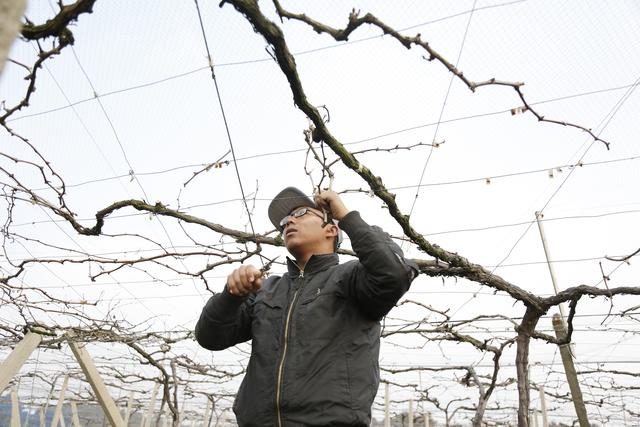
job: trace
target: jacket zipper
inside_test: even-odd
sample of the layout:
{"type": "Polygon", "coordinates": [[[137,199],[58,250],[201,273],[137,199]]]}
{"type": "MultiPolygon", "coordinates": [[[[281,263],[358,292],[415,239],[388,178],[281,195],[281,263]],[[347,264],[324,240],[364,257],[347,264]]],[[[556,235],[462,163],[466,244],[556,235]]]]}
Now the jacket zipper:
{"type": "MultiPolygon", "coordinates": [[[[283,427],[281,415],[280,401],[281,399],[281,391],[283,372],[284,365],[288,347],[288,341],[290,321],[292,312],[296,302],[299,290],[302,288],[302,284],[294,291],[294,295],[286,317],[284,335],[284,342],[282,355],[279,366],[278,371],[276,394],[276,409],[277,413],[278,427],[283,427]]],[[[304,279],[304,274],[301,270],[299,277],[300,279],[304,279]]]]}

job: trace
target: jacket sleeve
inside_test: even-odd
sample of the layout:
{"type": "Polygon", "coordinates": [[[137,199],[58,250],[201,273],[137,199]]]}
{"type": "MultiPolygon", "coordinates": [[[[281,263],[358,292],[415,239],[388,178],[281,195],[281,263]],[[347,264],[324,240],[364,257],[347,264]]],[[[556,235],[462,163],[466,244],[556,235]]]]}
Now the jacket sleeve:
{"type": "Polygon", "coordinates": [[[378,320],[385,316],[395,305],[408,289],[412,281],[418,274],[418,267],[414,261],[405,259],[402,251],[399,246],[392,241],[388,234],[378,227],[369,225],[362,219],[357,211],[350,211],[339,223],[339,227],[347,233],[351,240],[351,245],[359,260],[352,272],[348,285],[348,295],[357,305],[365,316],[378,320]]]}
{"type": "Polygon", "coordinates": [[[207,302],[195,327],[195,337],[200,346],[210,350],[222,350],[237,344],[251,339],[251,313],[255,296],[245,297],[234,296],[228,292],[225,285],[223,292],[212,296],[207,302]]]}

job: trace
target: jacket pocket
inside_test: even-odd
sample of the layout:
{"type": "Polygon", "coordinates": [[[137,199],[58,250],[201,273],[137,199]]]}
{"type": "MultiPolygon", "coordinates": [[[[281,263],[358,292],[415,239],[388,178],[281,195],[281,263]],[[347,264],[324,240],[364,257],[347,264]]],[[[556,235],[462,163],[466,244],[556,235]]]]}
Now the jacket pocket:
{"type": "Polygon", "coordinates": [[[351,354],[347,353],[345,354],[346,366],[346,392],[348,399],[348,404],[351,409],[356,409],[354,402],[353,393],[353,366],[352,366],[354,362],[352,358],[351,354]]]}
{"type": "Polygon", "coordinates": [[[284,314],[284,305],[278,301],[270,298],[261,298],[256,300],[253,310],[252,323],[252,349],[268,349],[274,352],[277,350],[280,340],[281,331],[284,314]]]}
{"type": "Polygon", "coordinates": [[[344,321],[343,317],[346,300],[341,294],[335,291],[324,291],[321,289],[317,288],[302,299],[299,306],[299,315],[297,319],[298,323],[297,327],[304,344],[307,345],[319,344],[319,341],[330,340],[335,340],[341,333],[344,327],[344,321]]]}
{"type": "Polygon", "coordinates": [[[281,317],[283,312],[284,304],[279,301],[271,296],[266,296],[256,301],[254,307],[254,315],[256,316],[261,315],[268,318],[274,318],[281,317]]]}

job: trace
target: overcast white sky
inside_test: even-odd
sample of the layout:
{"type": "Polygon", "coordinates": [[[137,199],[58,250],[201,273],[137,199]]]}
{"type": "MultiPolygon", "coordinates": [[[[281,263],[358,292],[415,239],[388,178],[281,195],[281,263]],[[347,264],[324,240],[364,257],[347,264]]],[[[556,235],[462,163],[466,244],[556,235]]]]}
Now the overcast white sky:
{"type": "MultiPolygon", "coordinates": [[[[603,258],[630,254],[640,246],[639,92],[635,90],[640,74],[640,7],[636,1],[588,2],[522,0],[518,1],[342,2],[289,2],[283,6],[334,26],[343,26],[352,7],[372,14],[408,35],[418,34],[472,80],[498,79],[524,82],[523,93],[543,116],[586,126],[611,143],[610,151],[581,131],[538,121],[530,114],[510,115],[510,109],[521,105],[514,91],[505,87],[481,87],[474,94],[439,63],[426,61],[417,49],[408,50],[376,30],[360,28],[347,43],[337,43],[298,23],[286,22],[283,27],[311,103],[328,107],[331,132],[352,151],[443,142],[439,147],[368,153],[358,156],[395,194],[402,210],[411,214],[412,225],[432,242],[485,266],[515,285],[542,296],[553,292],[534,213],[541,210],[560,289],[582,284],[602,286],[600,264],[609,277],[608,286],[638,285],[638,263],[620,264],[603,258]]],[[[77,42],[41,70],[30,106],[14,116],[9,125],[35,145],[67,183],[69,207],[89,226],[96,211],[120,199],[143,199],[164,204],[234,229],[251,231],[233,163],[201,174],[186,186],[193,173],[227,153],[230,147],[219,108],[194,2],[157,2],[97,1],[92,15],[84,15],[72,29],[77,42]]],[[[311,181],[304,173],[307,119],[295,107],[286,80],[265,50],[265,42],[233,8],[202,1],[200,6],[244,192],[252,199],[252,224],[258,234],[271,230],[265,211],[273,194],[292,184],[311,193],[311,181]]],[[[31,267],[22,277],[24,285],[45,287],[58,298],[100,300],[94,314],[112,313],[133,323],[146,322],[158,331],[191,329],[208,294],[203,283],[154,266],[123,270],[90,283],[96,264],[31,267]]],[[[637,371],[638,318],[620,317],[620,312],[640,304],[638,297],[615,298],[611,317],[601,324],[610,307],[606,299],[580,301],[575,327],[576,359],[579,366],[637,371]]],[[[128,259],[157,252],[157,247],[138,238],[81,238],[67,224],[56,222],[42,209],[26,203],[15,208],[13,232],[63,247],[128,259]]],[[[482,314],[522,315],[525,308],[508,297],[463,280],[419,277],[406,297],[447,311],[459,320],[482,314]]],[[[224,242],[229,250],[239,245],[199,227],[186,227],[196,242],[186,236],[175,221],[130,211],[121,211],[106,223],[105,233],[139,233],[171,249],[224,242]]],[[[386,341],[381,356],[382,366],[435,366],[477,364],[483,374],[491,361],[464,345],[409,342],[395,338],[386,341]]],[[[397,237],[402,235],[379,201],[362,193],[346,193],[344,203],[397,237]]],[[[559,357],[552,346],[534,343],[530,354],[533,382],[557,381],[559,357]]],[[[0,81],[0,97],[12,106],[24,93],[24,70],[9,62],[0,81]]],[[[12,259],[62,256],[61,252],[31,242],[7,245],[12,259]]],[[[477,393],[443,385],[438,376],[427,373],[396,378],[401,383],[441,384],[441,396],[477,393]]],[[[206,362],[237,363],[237,352],[212,355],[191,345],[174,349],[206,362]]],[[[352,171],[336,166],[333,190],[368,189],[352,171]]],[[[53,14],[49,1],[29,1],[27,17],[39,23],[53,14]]],[[[23,63],[33,63],[34,45],[18,41],[9,56],[23,63]]],[[[387,322],[422,319],[428,313],[404,306],[392,312],[387,322]]],[[[32,159],[14,138],[0,132],[2,151],[32,159]]],[[[228,267],[207,273],[215,291],[222,288],[228,267]]],[[[513,405],[517,398],[513,388],[494,396],[504,406],[513,405]]],[[[511,336],[507,322],[486,324],[494,335],[511,336]]],[[[23,179],[39,189],[43,182],[33,171],[19,170],[23,179]]],[[[177,267],[198,270],[205,260],[187,260],[177,267]]],[[[640,411],[637,392],[621,398],[640,411]]],[[[16,322],[16,314],[2,309],[1,321],[16,322]]],[[[425,255],[404,243],[408,256],[423,259],[425,255]]],[[[505,366],[514,363],[515,347],[503,357],[505,366]]],[[[570,414],[571,407],[558,404],[557,415],[570,414]]],[[[539,328],[550,333],[550,319],[542,319],[539,328]]],[[[317,184],[320,167],[308,160],[317,184]]],[[[284,254],[283,249],[266,248],[268,254],[284,254]]],[[[505,379],[515,374],[509,367],[500,376],[505,379]]],[[[398,390],[397,400],[409,398],[407,392],[398,390]]],[[[273,16],[271,4],[261,6],[273,16]]],[[[276,264],[274,274],[285,270],[276,264]]]]}

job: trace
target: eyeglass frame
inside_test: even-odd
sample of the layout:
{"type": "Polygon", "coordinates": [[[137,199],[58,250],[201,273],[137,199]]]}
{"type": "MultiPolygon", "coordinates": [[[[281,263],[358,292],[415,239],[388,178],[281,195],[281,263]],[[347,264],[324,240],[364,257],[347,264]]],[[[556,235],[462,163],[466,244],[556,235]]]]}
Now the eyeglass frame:
{"type": "Polygon", "coordinates": [[[280,224],[280,232],[283,232],[285,228],[289,221],[289,217],[299,218],[303,216],[308,213],[311,213],[317,216],[323,220],[322,228],[323,227],[332,222],[330,216],[327,212],[323,210],[323,215],[321,215],[307,206],[303,206],[293,211],[281,219],[280,224]]]}

